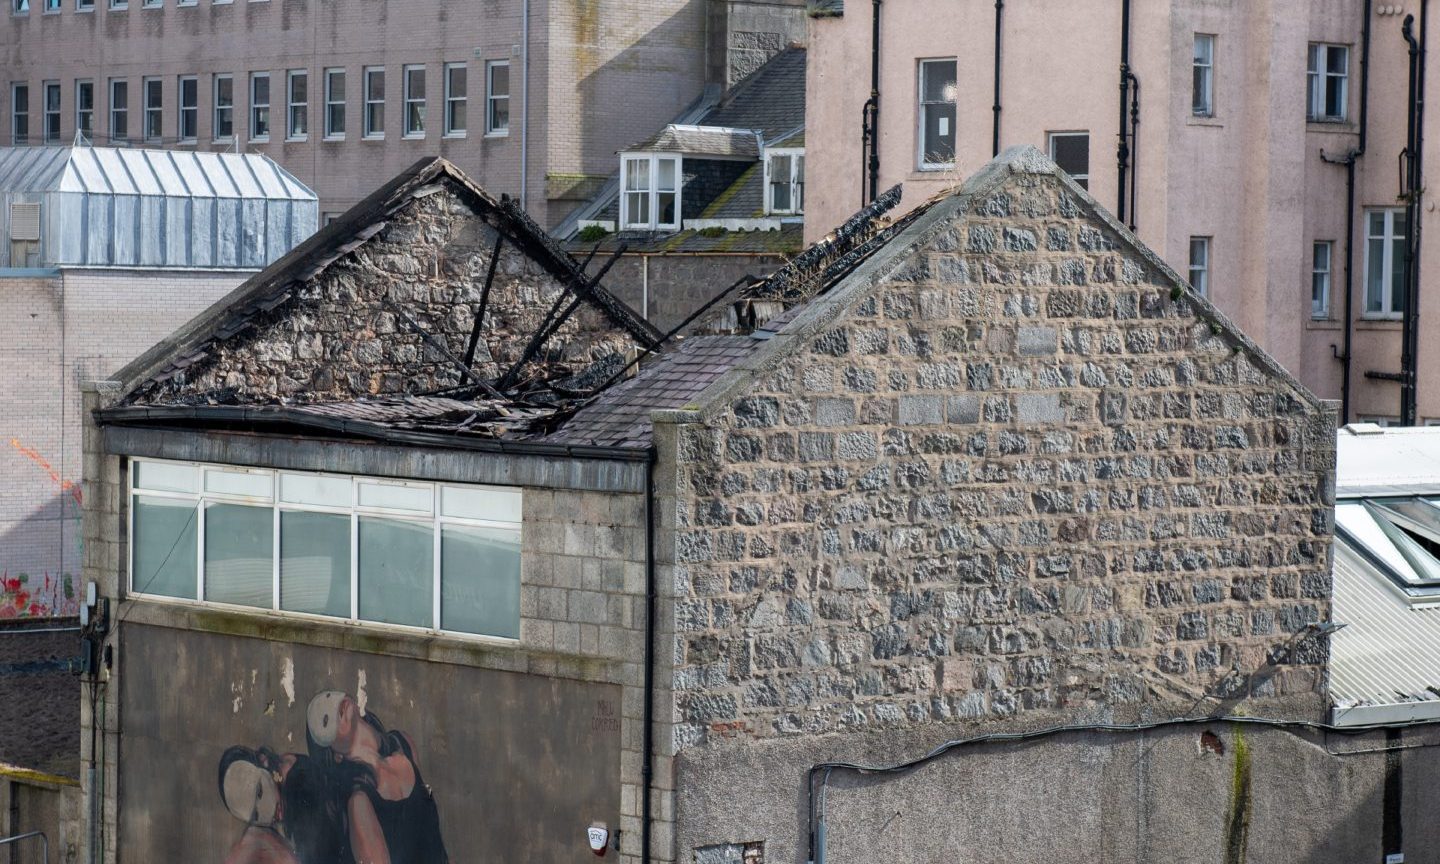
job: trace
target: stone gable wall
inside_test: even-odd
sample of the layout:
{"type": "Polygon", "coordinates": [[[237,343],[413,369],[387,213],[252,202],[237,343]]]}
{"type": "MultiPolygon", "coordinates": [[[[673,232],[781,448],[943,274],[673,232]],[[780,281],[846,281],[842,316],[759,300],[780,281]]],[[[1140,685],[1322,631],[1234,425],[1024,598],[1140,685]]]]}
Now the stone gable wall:
{"type": "Polygon", "coordinates": [[[716,735],[773,737],[973,719],[1032,724],[1045,714],[1091,717],[1174,716],[1217,697],[1286,699],[1287,710],[1313,714],[1323,687],[1324,642],[1303,629],[1328,615],[1334,413],[1274,374],[1121,240],[1051,176],[1020,176],[935,231],[834,321],[733,394],[718,416],[679,428],[675,551],[677,744],[682,748],[716,735]]]}
{"type": "MultiPolygon", "coordinates": [[[[288,302],[256,317],[256,325],[212,347],[209,356],[143,398],[157,403],[234,387],[242,402],[267,402],[279,397],[317,401],[344,400],[364,396],[421,392],[462,383],[458,373],[380,301],[388,299],[404,309],[432,335],[442,337],[452,354],[463,357],[486,276],[496,234],[450,187],[419,199],[393,217],[380,233],[294,292],[288,302]]],[[[563,287],[560,281],[508,241],[504,245],[487,306],[485,333],[475,363],[481,375],[496,377],[520,356],[563,287]]],[[[576,371],[603,357],[632,348],[633,341],[594,307],[584,303],[548,343],[543,358],[576,371]]]]}

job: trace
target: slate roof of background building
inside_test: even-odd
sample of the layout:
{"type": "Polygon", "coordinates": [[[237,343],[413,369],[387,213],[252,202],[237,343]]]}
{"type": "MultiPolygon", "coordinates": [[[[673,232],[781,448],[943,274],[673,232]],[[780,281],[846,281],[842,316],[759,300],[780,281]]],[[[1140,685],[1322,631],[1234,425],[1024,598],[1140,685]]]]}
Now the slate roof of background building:
{"type": "Polygon", "coordinates": [[[760,153],[760,142],[755,132],[748,129],[732,128],[710,125],[684,126],[670,123],[654,135],[633,146],[630,150],[656,152],[673,152],[687,155],[757,159],[760,153]]]}

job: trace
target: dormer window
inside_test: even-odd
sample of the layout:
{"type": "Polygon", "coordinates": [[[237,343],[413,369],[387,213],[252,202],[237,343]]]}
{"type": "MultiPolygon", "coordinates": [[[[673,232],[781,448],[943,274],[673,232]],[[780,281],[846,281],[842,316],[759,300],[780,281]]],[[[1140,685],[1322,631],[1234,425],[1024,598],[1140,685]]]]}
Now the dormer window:
{"type": "Polygon", "coordinates": [[[803,213],[804,189],[804,149],[771,149],[766,151],[765,167],[766,213],[778,215],[803,213]]]}
{"type": "Polygon", "coordinates": [[[621,225],[623,230],[678,230],[680,223],[679,181],[681,176],[680,156],[649,154],[627,154],[622,157],[621,184],[621,225]]]}

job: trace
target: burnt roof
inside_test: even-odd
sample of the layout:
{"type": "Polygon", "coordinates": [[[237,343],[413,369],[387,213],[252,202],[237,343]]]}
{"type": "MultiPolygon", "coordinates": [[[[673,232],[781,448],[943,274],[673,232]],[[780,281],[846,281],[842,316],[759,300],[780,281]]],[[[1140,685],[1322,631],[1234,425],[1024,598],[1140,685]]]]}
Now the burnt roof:
{"type": "Polygon", "coordinates": [[[600,285],[592,286],[579,265],[509,197],[495,199],[446,159],[431,156],[418,161],[211,307],[115,374],[127,390],[128,400],[204,358],[214,342],[227,339],[253,325],[256,318],[290,300],[293,291],[360,247],[383,230],[392,215],[413,200],[448,187],[498,232],[642,345],[654,345],[662,335],[652,324],[600,285]]]}

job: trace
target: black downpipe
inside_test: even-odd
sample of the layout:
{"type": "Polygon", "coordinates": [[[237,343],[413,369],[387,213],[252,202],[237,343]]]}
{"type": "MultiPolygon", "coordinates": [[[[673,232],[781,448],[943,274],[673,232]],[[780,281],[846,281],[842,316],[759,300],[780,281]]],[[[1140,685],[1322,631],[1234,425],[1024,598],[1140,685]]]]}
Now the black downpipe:
{"type": "Polygon", "coordinates": [[[866,178],[862,183],[862,207],[874,201],[878,195],[880,160],[878,149],[879,145],[879,129],[878,124],[880,105],[880,45],[882,0],[872,0],[872,28],[871,93],[863,107],[862,126],[862,176],[866,178]]]}
{"type": "Polygon", "coordinates": [[[1321,159],[1327,163],[1344,165],[1346,169],[1346,229],[1344,245],[1344,274],[1345,286],[1343,352],[1335,358],[1342,363],[1341,425],[1350,423],[1354,289],[1353,274],[1353,260],[1354,252],[1356,161],[1366,153],[1368,127],[1369,62],[1371,31],[1372,0],[1365,0],[1363,8],[1362,34],[1360,114],[1358,136],[1358,146],[1343,157],[1337,158],[1326,156],[1322,150],[1321,159]]]}
{"type": "Polygon", "coordinates": [[[1131,0],[1123,0],[1122,5],[1121,49],[1119,85],[1119,114],[1117,156],[1118,180],[1117,205],[1117,218],[1121,223],[1126,223],[1127,170],[1130,159],[1130,146],[1127,131],[1127,112],[1129,100],[1129,87],[1131,80],[1130,63],[1130,34],[1131,0]]]}
{"type": "Polygon", "coordinates": [[[651,845],[652,823],[652,795],[654,766],[653,751],[654,676],[657,592],[655,557],[654,502],[654,470],[657,451],[652,446],[645,464],[646,613],[644,663],[642,785],[643,789],[642,812],[642,863],[649,864],[652,860],[651,845]]]}
{"type": "Polygon", "coordinates": [[[1422,0],[1419,41],[1413,33],[1414,15],[1407,15],[1402,24],[1402,34],[1409,46],[1409,109],[1406,152],[1406,219],[1405,300],[1403,314],[1401,360],[1402,375],[1401,388],[1400,426],[1414,426],[1417,418],[1419,259],[1421,244],[1421,216],[1420,199],[1423,192],[1423,130],[1426,46],[1428,23],[1428,0],[1422,0]]]}
{"type": "Polygon", "coordinates": [[[1004,5],[1004,0],[996,0],[995,4],[994,63],[994,88],[993,111],[992,144],[992,157],[998,156],[1000,149],[1000,132],[1002,105],[1001,100],[1002,27],[1002,20],[1004,5]]]}
{"type": "Polygon", "coordinates": [[[1130,160],[1130,202],[1128,227],[1134,232],[1138,216],[1137,192],[1138,186],[1138,129],[1140,122],[1140,95],[1141,89],[1140,80],[1131,72],[1130,77],[1133,88],[1131,94],[1130,117],[1130,133],[1131,137],[1130,160]]]}

